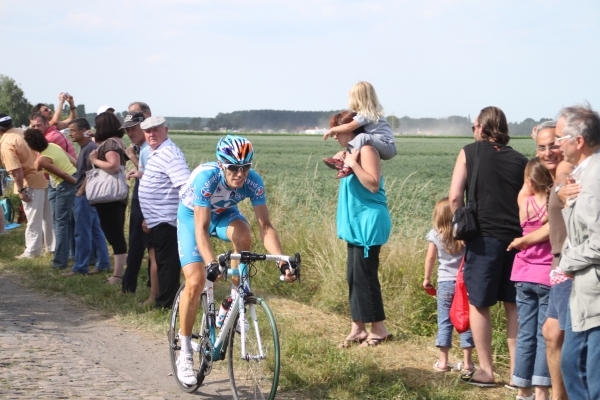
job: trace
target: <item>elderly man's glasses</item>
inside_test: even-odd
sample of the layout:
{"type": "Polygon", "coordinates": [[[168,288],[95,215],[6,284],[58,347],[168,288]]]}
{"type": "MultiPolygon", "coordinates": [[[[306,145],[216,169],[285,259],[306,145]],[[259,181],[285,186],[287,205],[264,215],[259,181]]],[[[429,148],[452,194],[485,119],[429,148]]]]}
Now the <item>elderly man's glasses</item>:
{"type": "Polygon", "coordinates": [[[555,144],[559,144],[563,141],[572,137],[572,135],[564,135],[566,136],[559,137],[555,137],[555,144]]]}
{"type": "Polygon", "coordinates": [[[471,127],[472,131],[473,132],[474,132],[476,128],[481,127],[481,124],[476,124],[478,125],[475,125],[471,127]]]}
{"type": "Polygon", "coordinates": [[[230,164],[223,164],[224,168],[231,172],[237,173],[238,172],[248,172],[251,168],[251,163],[247,164],[240,165],[230,164]]]}
{"type": "Polygon", "coordinates": [[[546,146],[545,145],[541,145],[537,146],[537,151],[542,153],[547,151],[548,150],[552,151],[560,149],[560,145],[555,142],[546,146]]]}

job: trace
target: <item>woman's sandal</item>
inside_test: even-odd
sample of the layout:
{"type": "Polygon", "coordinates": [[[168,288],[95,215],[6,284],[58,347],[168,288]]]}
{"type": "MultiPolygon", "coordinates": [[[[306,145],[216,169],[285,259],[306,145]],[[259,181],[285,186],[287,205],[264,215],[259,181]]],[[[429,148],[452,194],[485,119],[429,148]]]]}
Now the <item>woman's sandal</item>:
{"type": "Polygon", "coordinates": [[[358,345],[364,342],[367,338],[353,338],[355,339],[348,340],[344,340],[344,342],[338,345],[337,346],[338,349],[345,349],[350,348],[356,345],[358,345]]]}
{"type": "Polygon", "coordinates": [[[388,334],[388,335],[382,338],[368,337],[359,347],[363,348],[379,346],[381,344],[385,342],[390,341],[394,338],[392,334],[388,334]]]}
{"type": "Polygon", "coordinates": [[[437,362],[433,365],[433,369],[437,372],[441,373],[445,373],[451,371],[452,369],[452,368],[448,363],[446,367],[447,368],[440,368],[439,365],[439,361],[435,361],[437,362]]]}
{"type": "Polygon", "coordinates": [[[110,279],[112,278],[116,278],[121,280],[122,283],[122,276],[119,276],[111,275],[106,281],[105,283],[111,285],[115,285],[119,283],[119,281],[111,282],[110,279]]]}

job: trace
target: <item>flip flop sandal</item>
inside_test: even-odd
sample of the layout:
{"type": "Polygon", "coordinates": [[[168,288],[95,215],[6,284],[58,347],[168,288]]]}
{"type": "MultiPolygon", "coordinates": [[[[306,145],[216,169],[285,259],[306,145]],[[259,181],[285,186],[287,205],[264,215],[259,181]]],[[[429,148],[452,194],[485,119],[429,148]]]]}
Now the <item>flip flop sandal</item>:
{"type": "Polygon", "coordinates": [[[357,338],[349,340],[344,340],[344,342],[338,345],[337,346],[338,349],[343,349],[350,348],[356,345],[358,345],[362,343],[367,339],[365,338],[357,338]]]}
{"type": "Polygon", "coordinates": [[[392,334],[388,334],[386,337],[380,338],[369,337],[359,346],[362,348],[371,347],[375,347],[385,342],[390,341],[394,338],[392,334]]]}
{"type": "Polygon", "coordinates": [[[449,372],[451,369],[451,368],[448,364],[445,369],[439,367],[439,361],[435,361],[437,362],[433,365],[433,368],[436,372],[443,373],[449,372]]]}
{"type": "Polygon", "coordinates": [[[480,381],[473,379],[473,376],[475,371],[471,372],[472,373],[462,375],[460,378],[461,382],[475,386],[486,388],[496,387],[498,385],[494,382],[486,382],[480,381]]]}
{"type": "Polygon", "coordinates": [[[518,387],[512,384],[508,383],[509,384],[505,384],[504,387],[511,390],[518,390],[518,387]]]}

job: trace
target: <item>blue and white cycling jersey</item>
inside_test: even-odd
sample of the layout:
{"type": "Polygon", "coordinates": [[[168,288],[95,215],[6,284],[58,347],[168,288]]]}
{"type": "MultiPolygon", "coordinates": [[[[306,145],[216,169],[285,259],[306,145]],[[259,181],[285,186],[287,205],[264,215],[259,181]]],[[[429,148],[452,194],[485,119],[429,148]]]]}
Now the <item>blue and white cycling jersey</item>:
{"type": "Polygon", "coordinates": [[[229,241],[227,234],[227,228],[234,220],[247,220],[239,211],[237,204],[245,198],[249,198],[253,206],[266,205],[266,199],[264,185],[262,179],[254,170],[250,170],[242,188],[234,190],[228,187],[217,163],[213,162],[197,166],[179,192],[180,202],[177,215],[177,228],[179,257],[182,268],[191,263],[204,262],[198,250],[194,226],[194,206],[211,207],[211,219],[209,229],[209,235],[217,237],[225,241],[229,241]]]}
{"type": "Polygon", "coordinates": [[[262,179],[252,168],[249,172],[246,180],[241,188],[233,190],[226,185],[224,177],[216,162],[209,162],[198,166],[193,171],[187,181],[180,190],[179,195],[181,204],[191,210],[196,206],[211,207],[211,214],[220,214],[230,208],[237,208],[237,204],[246,198],[249,198],[253,206],[257,206],[266,204],[266,198],[264,184],[262,179]]]}

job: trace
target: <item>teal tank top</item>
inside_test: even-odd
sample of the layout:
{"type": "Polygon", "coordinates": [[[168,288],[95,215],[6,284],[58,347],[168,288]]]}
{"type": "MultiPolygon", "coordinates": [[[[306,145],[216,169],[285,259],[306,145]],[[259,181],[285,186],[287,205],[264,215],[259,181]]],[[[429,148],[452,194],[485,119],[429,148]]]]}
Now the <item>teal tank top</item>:
{"type": "Polygon", "coordinates": [[[356,176],[353,174],[345,178],[341,179],[338,196],[337,219],[337,233],[339,238],[355,246],[361,246],[365,248],[364,254],[367,258],[370,246],[382,245],[386,243],[391,231],[391,220],[387,205],[387,200],[384,188],[384,179],[381,177],[379,189],[376,193],[372,193],[364,187],[356,176]]]}

